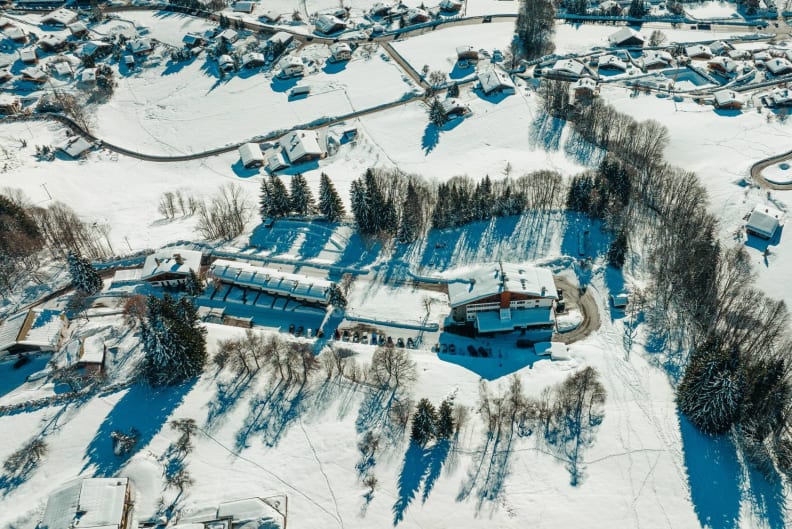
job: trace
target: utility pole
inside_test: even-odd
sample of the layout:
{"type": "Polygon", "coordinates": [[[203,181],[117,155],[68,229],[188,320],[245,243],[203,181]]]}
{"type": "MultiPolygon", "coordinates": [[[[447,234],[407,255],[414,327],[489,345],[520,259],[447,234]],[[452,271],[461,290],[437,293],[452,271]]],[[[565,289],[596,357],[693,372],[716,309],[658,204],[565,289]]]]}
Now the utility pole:
{"type": "Polygon", "coordinates": [[[45,183],[42,183],[41,185],[44,189],[48,196],[48,199],[51,200],[52,200],[52,197],[50,193],[47,188],[45,183]]]}
{"type": "Polygon", "coordinates": [[[128,240],[128,237],[126,236],[124,236],[124,238],[129,248],[130,252],[132,252],[133,251],[131,245],[128,240]]]}

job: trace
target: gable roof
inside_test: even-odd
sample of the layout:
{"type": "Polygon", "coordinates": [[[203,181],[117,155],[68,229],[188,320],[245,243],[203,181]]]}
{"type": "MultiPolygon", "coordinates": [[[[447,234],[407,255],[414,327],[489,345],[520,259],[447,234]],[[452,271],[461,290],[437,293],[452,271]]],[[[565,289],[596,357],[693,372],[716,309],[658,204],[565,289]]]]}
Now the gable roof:
{"type": "Polygon", "coordinates": [[[151,280],[161,275],[170,274],[185,276],[189,275],[189,271],[199,272],[201,263],[202,253],[198,251],[180,248],[166,248],[152,254],[147,257],[144,264],[141,275],[141,279],[146,280],[151,280]]]}
{"type": "Polygon", "coordinates": [[[43,16],[41,19],[41,24],[55,24],[65,26],[77,20],[78,16],[76,12],[65,8],[59,8],[43,16]]]}
{"type": "Polygon", "coordinates": [[[634,39],[640,41],[641,45],[645,40],[638,32],[629,27],[625,27],[615,32],[608,37],[609,43],[613,46],[617,46],[623,43],[634,39]]]}
{"type": "Polygon", "coordinates": [[[489,93],[496,90],[505,88],[510,89],[514,89],[515,85],[508,75],[501,71],[495,68],[490,68],[479,72],[478,75],[478,79],[485,94],[489,93]]]}
{"type": "Polygon", "coordinates": [[[75,527],[83,529],[116,529],[122,525],[128,485],[128,478],[90,478],[69,483],[58,489],[49,497],[41,525],[42,529],[71,529],[75,527]]]}
{"type": "Polygon", "coordinates": [[[254,265],[244,262],[218,259],[211,265],[209,274],[214,278],[233,284],[255,288],[289,296],[294,296],[315,301],[326,302],[329,294],[328,290],[332,283],[324,279],[311,277],[300,274],[282,272],[277,269],[254,265]]]}
{"type": "Polygon", "coordinates": [[[768,206],[757,205],[753,210],[745,227],[752,231],[763,235],[768,238],[772,237],[779,226],[782,215],[780,211],[768,206]]]}
{"type": "Polygon", "coordinates": [[[317,133],[314,131],[296,130],[286,135],[281,143],[286,155],[291,163],[295,163],[307,156],[320,156],[324,153],[319,145],[317,133]]]}
{"type": "Polygon", "coordinates": [[[462,305],[506,291],[549,299],[557,299],[557,293],[552,274],[549,269],[530,266],[524,266],[508,263],[480,267],[470,273],[468,282],[452,282],[448,284],[449,300],[452,307],[462,305]]]}

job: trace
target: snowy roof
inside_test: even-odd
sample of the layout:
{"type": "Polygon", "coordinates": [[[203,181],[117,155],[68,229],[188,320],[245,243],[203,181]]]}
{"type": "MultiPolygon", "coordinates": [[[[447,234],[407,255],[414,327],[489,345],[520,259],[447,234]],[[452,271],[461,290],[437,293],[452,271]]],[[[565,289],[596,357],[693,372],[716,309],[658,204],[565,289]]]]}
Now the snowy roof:
{"type": "Polygon", "coordinates": [[[54,34],[49,34],[40,38],[38,42],[38,46],[43,46],[51,48],[56,48],[63,45],[66,42],[67,38],[65,35],[61,34],[56,35],[54,34]]]}
{"type": "Polygon", "coordinates": [[[235,30],[228,28],[221,32],[218,36],[221,40],[224,40],[229,42],[233,42],[237,40],[239,34],[235,30]]]}
{"type": "Polygon", "coordinates": [[[72,529],[78,526],[82,529],[119,528],[123,525],[128,485],[128,478],[93,478],[72,482],[55,491],[49,498],[41,525],[41,529],[72,529]]]}
{"type": "Polygon", "coordinates": [[[129,45],[129,48],[132,53],[142,53],[147,52],[152,50],[152,43],[150,39],[146,38],[138,38],[131,41],[129,45]]]}
{"type": "Polygon", "coordinates": [[[60,61],[62,62],[52,63],[51,66],[52,70],[59,76],[68,76],[72,74],[72,69],[70,64],[65,61],[60,61]]]}
{"type": "Polygon", "coordinates": [[[727,73],[731,73],[735,71],[739,68],[739,63],[728,57],[723,56],[719,56],[712,59],[707,63],[711,67],[718,67],[722,69],[727,73]]]}
{"type": "Polygon", "coordinates": [[[23,311],[9,317],[0,324],[0,352],[4,351],[16,345],[18,337],[24,325],[30,311],[23,311]]]}
{"type": "Polygon", "coordinates": [[[348,43],[344,42],[338,42],[330,45],[329,48],[331,53],[335,56],[339,54],[346,53],[351,53],[351,48],[348,43]]]}
{"type": "Polygon", "coordinates": [[[234,60],[230,55],[224,54],[218,58],[218,64],[221,69],[224,69],[228,67],[234,68],[234,60]]]}
{"type": "Polygon", "coordinates": [[[140,281],[142,276],[142,268],[135,268],[133,269],[122,269],[115,272],[113,277],[111,281],[111,286],[115,286],[126,283],[135,283],[140,281]]]}
{"type": "Polygon", "coordinates": [[[596,87],[596,81],[588,77],[584,77],[579,79],[571,85],[573,90],[583,89],[594,90],[596,87]]]}
{"type": "Polygon", "coordinates": [[[328,290],[332,283],[324,279],[311,277],[301,274],[285,273],[273,268],[258,266],[243,262],[218,259],[212,264],[209,271],[209,276],[233,284],[264,290],[277,294],[298,297],[315,301],[327,302],[328,290]]]}
{"type": "Polygon", "coordinates": [[[461,111],[461,112],[465,112],[469,109],[465,105],[458,100],[453,98],[441,101],[440,105],[443,111],[443,113],[447,115],[453,113],[461,111]]]}
{"type": "Polygon", "coordinates": [[[16,26],[12,26],[7,29],[3,31],[6,37],[12,40],[19,40],[24,39],[26,35],[25,31],[21,28],[16,26]]]}
{"type": "Polygon", "coordinates": [[[733,49],[731,45],[726,42],[722,41],[716,41],[709,45],[710,49],[714,54],[719,55],[723,53],[733,49]]]}
{"type": "Polygon", "coordinates": [[[232,4],[232,10],[236,12],[240,12],[251,13],[256,5],[255,2],[249,1],[239,1],[232,4]]]}
{"type": "Polygon", "coordinates": [[[192,270],[197,274],[200,270],[202,253],[198,251],[180,248],[167,248],[154,253],[147,257],[142,270],[141,277],[144,280],[151,280],[161,275],[170,274],[185,276],[189,275],[189,271],[192,270]]]}
{"type": "Polygon", "coordinates": [[[699,44],[694,44],[696,45],[689,46],[685,48],[685,54],[689,57],[701,57],[699,56],[712,57],[712,52],[708,46],[699,44]]]}
{"type": "Polygon", "coordinates": [[[262,64],[265,62],[265,58],[263,54],[258,52],[250,52],[243,55],[241,61],[241,65],[246,66],[252,64],[262,64]]]}
{"type": "Polygon", "coordinates": [[[765,63],[766,69],[775,75],[783,74],[792,71],[792,63],[784,58],[774,58],[769,60],[765,63]]]}
{"type": "Polygon", "coordinates": [[[267,167],[269,171],[273,172],[289,167],[290,165],[286,159],[281,151],[278,151],[273,154],[267,159],[267,167]]]}
{"type": "Polygon", "coordinates": [[[326,14],[322,14],[317,17],[314,22],[317,31],[327,34],[336,32],[347,27],[346,26],[345,22],[334,16],[326,14]]]}
{"type": "Polygon", "coordinates": [[[306,157],[312,156],[321,157],[323,152],[318,142],[318,134],[314,131],[296,130],[286,135],[281,142],[285,153],[291,163],[295,163],[306,157]]]}
{"type": "Polygon", "coordinates": [[[742,104],[742,99],[740,95],[736,92],[732,90],[721,90],[714,92],[715,104],[719,107],[737,104],[742,104]]]}
{"type": "Polygon", "coordinates": [[[70,10],[65,8],[59,8],[45,15],[41,19],[41,24],[58,25],[66,26],[77,20],[78,16],[76,12],[70,10]]]}
{"type": "Polygon", "coordinates": [[[469,277],[470,283],[454,282],[448,284],[449,299],[452,307],[466,304],[476,300],[506,291],[513,293],[521,294],[551,299],[557,299],[557,292],[551,271],[549,269],[505,263],[501,265],[495,264],[478,268],[469,277]]]}
{"type": "Polygon", "coordinates": [[[32,311],[33,319],[32,323],[23,336],[19,336],[18,340],[20,344],[28,345],[42,348],[51,349],[57,348],[59,342],[66,324],[62,311],[44,309],[32,311]]]}
{"type": "Polygon", "coordinates": [[[27,48],[20,50],[20,58],[22,62],[31,63],[37,60],[36,48],[27,48]]]}
{"type": "Polygon", "coordinates": [[[0,80],[6,80],[10,79],[14,76],[13,75],[8,68],[0,68],[0,80]]]}
{"type": "Polygon", "coordinates": [[[182,37],[182,42],[188,45],[195,45],[205,41],[204,36],[194,33],[187,33],[182,37]]]}
{"type": "Polygon", "coordinates": [[[636,31],[629,27],[625,27],[615,32],[608,37],[609,43],[613,46],[618,46],[632,39],[636,39],[643,43],[645,39],[636,31]]]}
{"type": "Polygon", "coordinates": [[[554,64],[552,69],[557,72],[571,74],[576,76],[580,76],[584,72],[585,66],[581,62],[574,59],[565,59],[558,61],[554,64]]]}
{"type": "Polygon", "coordinates": [[[546,308],[543,310],[519,310],[503,309],[499,311],[488,311],[476,312],[476,327],[481,333],[507,331],[520,327],[534,326],[551,324],[553,322],[551,309],[546,308]]]}
{"type": "Polygon", "coordinates": [[[645,52],[642,59],[644,67],[648,67],[654,65],[666,65],[672,62],[673,58],[669,52],[662,50],[651,50],[645,52]]]}
{"type": "Polygon", "coordinates": [[[247,522],[256,522],[256,527],[280,527],[283,516],[271,506],[259,498],[251,498],[242,500],[227,502],[219,505],[217,512],[217,518],[232,517],[235,526],[247,522]]]}
{"type": "Polygon", "coordinates": [[[11,94],[4,93],[0,93],[0,108],[8,108],[17,106],[20,102],[19,97],[11,94]]]}
{"type": "Polygon", "coordinates": [[[37,82],[44,82],[48,77],[47,73],[38,67],[30,67],[24,69],[20,72],[24,77],[37,82]]]}
{"type": "Polygon", "coordinates": [[[772,100],[774,104],[779,105],[787,105],[792,103],[792,92],[787,88],[776,88],[770,92],[769,96],[772,100]]]}
{"type": "Polygon", "coordinates": [[[95,41],[89,41],[83,44],[79,52],[79,55],[84,56],[91,56],[95,54],[98,50],[110,47],[111,44],[101,41],[95,41]]]}
{"type": "Polygon", "coordinates": [[[429,18],[429,14],[425,10],[418,8],[409,8],[406,13],[406,18],[408,22],[418,22],[430,19],[429,18]]]}
{"type": "Polygon", "coordinates": [[[514,84],[507,74],[495,68],[489,68],[478,73],[478,79],[482,89],[485,94],[505,88],[510,89],[514,89],[514,84]]]}
{"type": "Polygon", "coordinates": [[[774,235],[779,225],[783,213],[769,206],[757,205],[752,212],[746,225],[748,230],[765,237],[770,238],[774,235]]]}
{"type": "Polygon", "coordinates": [[[78,158],[84,153],[92,148],[93,144],[80,136],[77,136],[69,138],[57,148],[59,149],[72,158],[78,158]]]}
{"type": "Polygon", "coordinates": [[[81,21],[76,22],[72,23],[67,26],[72,34],[76,34],[84,32],[88,29],[85,23],[81,21]]]}
{"type": "Polygon", "coordinates": [[[287,32],[279,31],[267,40],[270,42],[283,44],[284,46],[289,44],[293,39],[293,35],[287,32]]]}
{"type": "Polygon", "coordinates": [[[80,77],[80,81],[84,83],[91,83],[96,81],[96,68],[86,68],[81,72],[80,77]]]}
{"type": "Polygon", "coordinates": [[[240,159],[245,167],[252,163],[257,162],[263,162],[264,159],[259,145],[255,143],[247,143],[240,145],[239,150],[240,159]]]}
{"type": "Polygon", "coordinates": [[[627,69],[627,63],[618,57],[614,55],[604,55],[599,58],[598,64],[599,68],[612,68],[619,69],[623,71],[627,69]]]}
{"type": "Polygon", "coordinates": [[[105,353],[105,342],[101,333],[99,333],[94,335],[87,337],[82,340],[81,354],[79,360],[80,362],[94,364],[103,364],[105,353]]]}

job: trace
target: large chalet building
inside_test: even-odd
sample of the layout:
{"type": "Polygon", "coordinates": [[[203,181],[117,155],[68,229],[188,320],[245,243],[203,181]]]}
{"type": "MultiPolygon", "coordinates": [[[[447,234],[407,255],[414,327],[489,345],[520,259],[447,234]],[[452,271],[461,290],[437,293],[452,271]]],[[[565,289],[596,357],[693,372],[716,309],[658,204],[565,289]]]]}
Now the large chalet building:
{"type": "Polygon", "coordinates": [[[450,323],[471,326],[480,334],[484,334],[513,331],[517,329],[544,330],[552,331],[554,324],[554,302],[558,299],[556,287],[550,270],[541,268],[501,263],[475,270],[468,281],[450,282],[448,288],[451,308],[450,323]]]}

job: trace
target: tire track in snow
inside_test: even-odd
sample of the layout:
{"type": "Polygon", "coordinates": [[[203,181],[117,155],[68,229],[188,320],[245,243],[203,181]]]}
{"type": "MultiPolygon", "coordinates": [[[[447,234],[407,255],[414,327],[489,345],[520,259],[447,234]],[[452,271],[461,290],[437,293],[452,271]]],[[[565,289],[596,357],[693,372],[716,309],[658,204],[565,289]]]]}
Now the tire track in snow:
{"type": "Polygon", "coordinates": [[[329,477],[327,475],[315,449],[305,428],[301,418],[300,417],[299,422],[301,429],[317,463],[320,471],[324,478],[329,492],[334,504],[338,520],[342,528],[344,528],[344,524],[333,489],[330,483],[329,477]]]}

